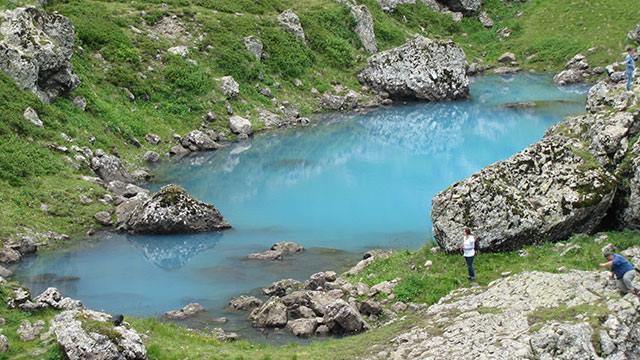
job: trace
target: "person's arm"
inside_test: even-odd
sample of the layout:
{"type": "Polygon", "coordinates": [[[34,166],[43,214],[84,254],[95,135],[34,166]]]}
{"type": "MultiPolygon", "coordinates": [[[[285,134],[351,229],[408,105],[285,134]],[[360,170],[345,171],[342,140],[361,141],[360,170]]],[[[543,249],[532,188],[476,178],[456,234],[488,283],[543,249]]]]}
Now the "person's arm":
{"type": "Polygon", "coordinates": [[[599,267],[602,268],[607,268],[612,269],[613,261],[609,261],[604,263],[599,264],[599,267]]]}

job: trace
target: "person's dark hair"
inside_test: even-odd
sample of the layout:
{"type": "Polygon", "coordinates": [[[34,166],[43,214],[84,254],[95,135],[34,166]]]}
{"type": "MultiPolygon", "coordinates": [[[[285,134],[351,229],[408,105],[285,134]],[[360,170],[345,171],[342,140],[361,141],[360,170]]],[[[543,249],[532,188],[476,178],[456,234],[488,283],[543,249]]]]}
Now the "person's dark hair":
{"type": "Polygon", "coordinates": [[[630,52],[635,51],[635,47],[631,46],[628,46],[627,48],[627,52],[630,52]]]}
{"type": "Polygon", "coordinates": [[[468,228],[464,228],[464,233],[465,235],[469,235],[471,234],[471,230],[468,228]]]}

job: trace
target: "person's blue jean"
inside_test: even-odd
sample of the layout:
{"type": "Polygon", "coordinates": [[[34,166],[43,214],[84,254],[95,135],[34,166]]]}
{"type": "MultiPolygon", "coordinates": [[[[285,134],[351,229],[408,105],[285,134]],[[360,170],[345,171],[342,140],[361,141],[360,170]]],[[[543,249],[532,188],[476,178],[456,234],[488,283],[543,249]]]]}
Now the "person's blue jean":
{"type": "Polygon", "coordinates": [[[627,91],[630,91],[633,79],[633,71],[627,70],[627,91]]]}
{"type": "Polygon", "coordinates": [[[472,256],[470,257],[465,257],[469,278],[470,281],[474,281],[475,279],[475,273],[473,265],[474,257],[472,256]]]}

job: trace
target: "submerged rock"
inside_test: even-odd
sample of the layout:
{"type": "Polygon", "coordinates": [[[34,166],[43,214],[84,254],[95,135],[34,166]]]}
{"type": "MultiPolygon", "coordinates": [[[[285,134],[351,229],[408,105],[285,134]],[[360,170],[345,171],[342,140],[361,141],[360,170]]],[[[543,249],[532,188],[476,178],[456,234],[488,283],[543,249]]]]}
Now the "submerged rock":
{"type": "Polygon", "coordinates": [[[382,52],[371,57],[366,68],[358,76],[360,82],[380,92],[386,92],[393,98],[411,98],[431,101],[448,100],[466,98],[469,92],[469,82],[466,72],[467,64],[464,53],[461,48],[451,41],[436,41],[418,36],[399,47],[382,52]]]}
{"type": "Polygon", "coordinates": [[[180,187],[176,185],[167,185],[146,200],[142,197],[137,203],[132,204],[128,212],[123,210],[121,229],[134,233],[158,234],[189,233],[224,230],[231,227],[216,208],[212,205],[206,204],[196,200],[180,187]]]}
{"type": "Polygon", "coordinates": [[[283,256],[291,255],[302,252],[305,248],[300,245],[293,242],[279,242],[271,246],[269,250],[262,252],[249,254],[248,257],[249,259],[258,260],[282,260],[283,256]]]}
{"type": "Polygon", "coordinates": [[[60,96],[68,93],[77,87],[80,83],[79,79],[72,69],[71,59],[73,52],[75,36],[75,30],[68,18],[56,13],[50,14],[43,10],[33,7],[20,7],[13,10],[6,10],[0,14],[0,68],[16,82],[19,87],[33,92],[44,102],[49,102],[60,96]]]}
{"type": "Polygon", "coordinates": [[[118,326],[113,326],[111,316],[107,314],[88,310],[69,310],[61,313],[55,317],[51,323],[51,330],[64,353],[69,360],[102,359],[113,359],[142,360],[147,359],[146,349],[139,334],[134,330],[122,324],[118,326]],[[101,324],[97,326],[82,326],[87,323],[101,324]]]}

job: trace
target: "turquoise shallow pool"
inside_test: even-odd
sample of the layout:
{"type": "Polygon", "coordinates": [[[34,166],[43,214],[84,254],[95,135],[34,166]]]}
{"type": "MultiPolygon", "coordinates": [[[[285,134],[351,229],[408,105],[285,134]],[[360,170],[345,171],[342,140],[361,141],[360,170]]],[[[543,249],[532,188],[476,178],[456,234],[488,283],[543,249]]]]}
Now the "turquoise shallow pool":
{"type": "Polygon", "coordinates": [[[222,150],[190,157],[160,168],[153,189],[170,182],[181,184],[198,198],[215,204],[235,228],[225,233],[173,236],[134,236],[107,234],[81,247],[45,253],[22,262],[15,276],[37,293],[48,286],[56,286],[69,296],[80,299],[91,308],[136,315],[154,315],[194,302],[204,304],[211,317],[230,316],[231,320],[225,327],[241,331],[247,324],[222,310],[229,298],[258,288],[282,277],[304,278],[316,271],[328,269],[342,270],[357,259],[362,251],[373,247],[417,248],[431,237],[430,211],[431,199],[437,192],[487,165],[516,153],[541,137],[547,128],[569,114],[583,111],[586,88],[557,89],[549,76],[523,74],[510,77],[488,76],[473,80],[470,100],[433,104],[409,104],[376,110],[363,115],[326,115],[307,128],[289,129],[260,134],[248,142],[233,144],[222,150]],[[264,250],[280,239],[302,243],[309,251],[303,255],[274,264],[244,260],[245,254],[264,250]],[[525,101],[539,102],[535,108],[508,108],[504,104],[525,101]]]}

